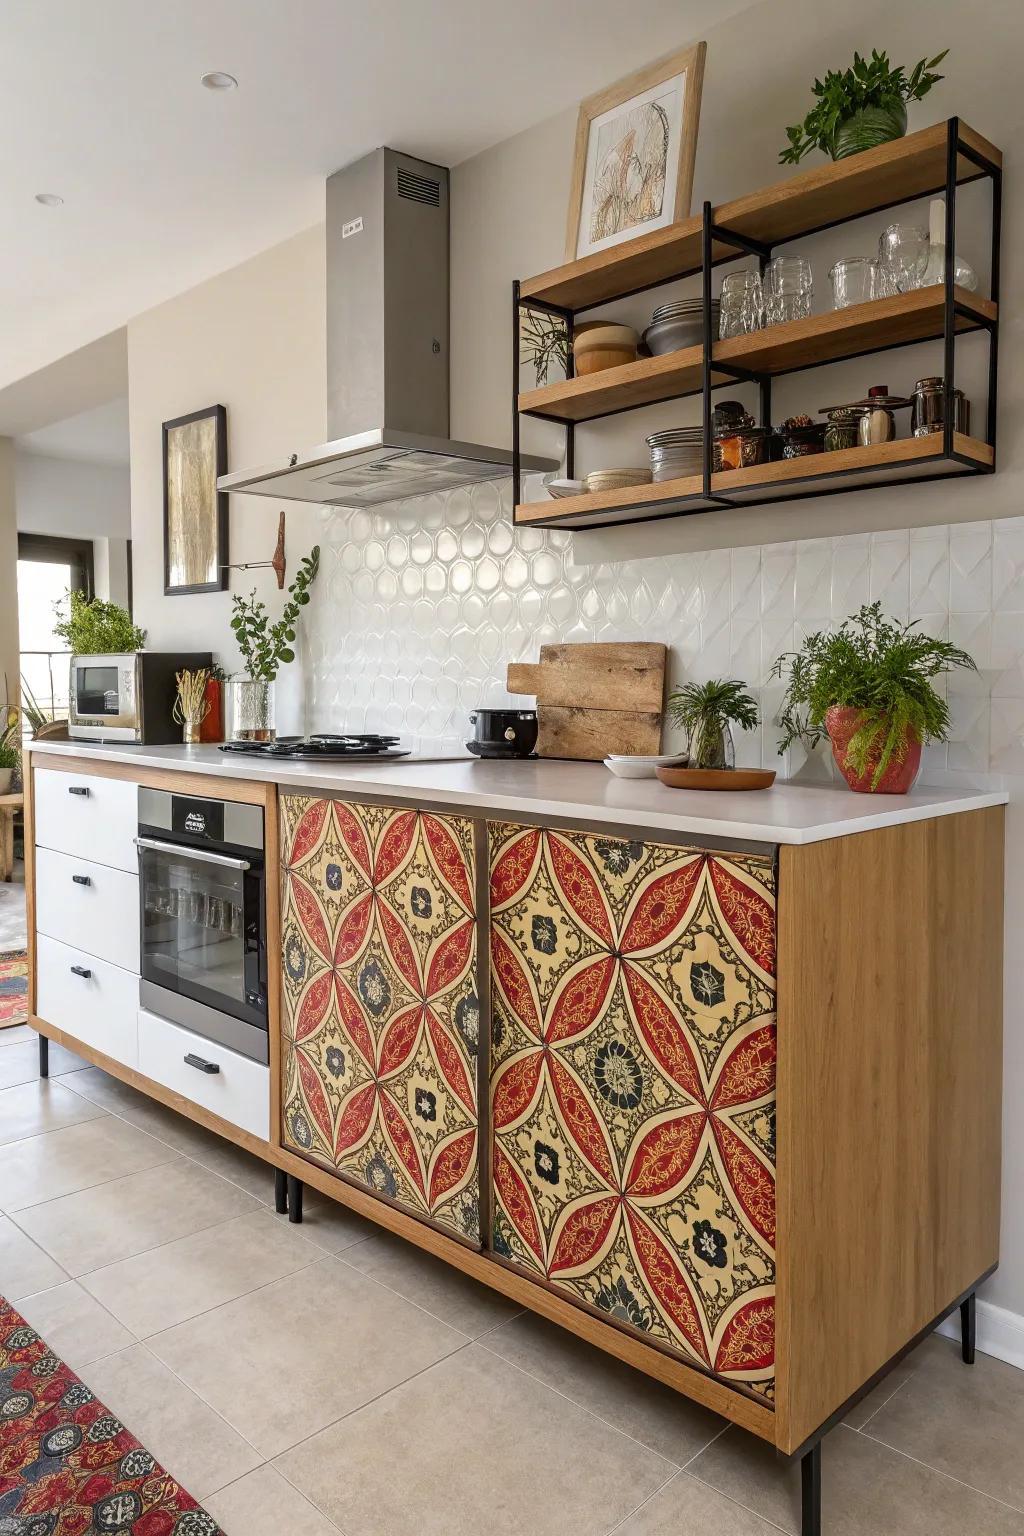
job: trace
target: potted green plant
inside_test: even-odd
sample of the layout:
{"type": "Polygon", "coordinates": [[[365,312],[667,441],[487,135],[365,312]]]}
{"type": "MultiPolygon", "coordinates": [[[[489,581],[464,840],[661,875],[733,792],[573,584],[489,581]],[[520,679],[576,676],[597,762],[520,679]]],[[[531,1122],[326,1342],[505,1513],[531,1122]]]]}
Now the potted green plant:
{"type": "Polygon", "coordinates": [[[812,90],[817,102],[802,122],[787,128],[788,147],[779,154],[780,163],[797,163],[815,146],[836,161],[905,135],[907,128],[907,102],[920,100],[944,77],[933,72],[948,54],[948,49],[930,59],[920,59],[908,76],[902,66],[892,68],[887,54],[874,49],[868,61],[855,51],[853,65],[844,71],[828,71],[823,81],[816,79],[812,90]]]}
{"type": "Polygon", "coordinates": [[[859,792],[908,793],[918,775],[924,742],[948,737],[949,707],[933,686],[932,679],[958,666],[976,671],[974,660],[958,646],[920,633],[916,621],[901,623],[884,618],[880,602],[864,606],[835,631],[810,634],[799,651],[784,653],[774,664],[773,675],[787,678],[787,687],[778,721],[784,732],[778,748],[782,752],[798,739],[809,747],[827,736],[831,743],[833,758],[851,789],[859,792]]]}
{"type": "Polygon", "coordinates": [[[9,708],[6,713],[6,723],[0,738],[0,795],[7,795],[11,790],[13,777],[21,761],[21,731],[20,712],[14,708],[9,708]]]}
{"type": "Polygon", "coordinates": [[[63,640],[73,655],[86,655],[137,652],[145,646],[145,631],[134,624],[126,609],[98,598],[88,599],[82,591],[71,591],[66,596],[69,611],[63,613],[63,600],[55,605],[59,617],[53,628],[54,634],[63,640]]]}
{"type": "Polygon", "coordinates": [[[271,625],[266,604],[256,597],[255,589],[247,596],[233,595],[231,626],[243,660],[244,673],[230,679],[226,687],[227,739],[265,741],[274,739],[274,685],[280,666],[295,660],[292,647],[301,610],[309,601],[309,589],[318,574],[320,550],[317,546],[301,560],[296,576],[288,590],[288,598],[280,618],[271,625]]]}
{"type": "Polygon", "coordinates": [[[690,768],[735,768],[735,746],[731,726],[738,725],[744,732],[754,729],[759,721],[758,707],[742,681],[732,680],[711,680],[705,684],[688,683],[675,689],[668,698],[669,721],[686,732],[690,768]]]}

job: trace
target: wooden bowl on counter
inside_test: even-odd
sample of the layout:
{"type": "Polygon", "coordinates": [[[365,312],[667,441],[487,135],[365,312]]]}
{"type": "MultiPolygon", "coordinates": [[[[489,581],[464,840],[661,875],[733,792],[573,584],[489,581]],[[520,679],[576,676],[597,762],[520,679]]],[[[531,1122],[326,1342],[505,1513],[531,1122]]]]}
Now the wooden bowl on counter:
{"type": "Polygon", "coordinates": [[[684,767],[658,766],[656,772],[658,779],[668,787],[682,789],[743,791],[762,790],[771,787],[776,777],[775,771],[752,769],[707,769],[684,767]]]}
{"type": "Polygon", "coordinates": [[[573,341],[574,366],[577,375],[585,375],[636,361],[639,343],[638,332],[631,327],[622,324],[602,322],[587,322],[576,328],[573,341]]]}

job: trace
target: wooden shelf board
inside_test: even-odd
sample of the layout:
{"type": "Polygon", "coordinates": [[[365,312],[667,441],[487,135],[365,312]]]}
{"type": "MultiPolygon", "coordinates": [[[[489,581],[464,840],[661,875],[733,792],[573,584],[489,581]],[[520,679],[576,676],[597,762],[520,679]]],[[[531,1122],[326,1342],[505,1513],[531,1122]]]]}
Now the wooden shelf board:
{"type": "MultiPolygon", "coordinates": [[[[821,481],[823,490],[832,489],[845,480],[852,488],[897,482],[943,464],[943,472],[950,475],[991,467],[995,458],[990,444],[955,433],[953,451],[971,460],[970,465],[944,459],[942,434],[900,439],[889,443],[849,449],[714,474],[711,480],[712,495],[726,496],[737,505],[788,499],[821,481]]],[[[730,509],[704,499],[701,475],[671,481],[567,498],[521,504],[515,508],[515,524],[557,527],[598,527],[611,523],[730,509]]]]}
{"type": "MultiPolygon", "coordinates": [[[[939,285],[770,327],[756,333],[713,343],[713,359],[757,372],[775,374],[824,364],[868,352],[942,337],[944,320],[944,289],[939,285]]],[[[702,347],[696,346],[522,392],[518,400],[519,411],[548,419],[584,422],[604,415],[701,392],[702,347]]],[[[973,313],[956,317],[957,331],[975,330],[986,320],[996,320],[996,304],[957,287],[955,300],[973,313]]],[[[713,388],[733,382],[726,373],[712,371],[713,388]]]]}
{"type": "MultiPolygon", "coordinates": [[[[772,245],[844,220],[943,190],[945,180],[947,124],[942,122],[914,134],[840,161],[813,166],[765,189],[715,207],[713,217],[716,225],[772,245]]],[[[695,216],[527,279],[521,285],[521,297],[537,299],[576,310],[595,306],[630,292],[700,271],[702,219],[695,216]]],[[[960,138],[998,166],[1002,161],[1001,152],[961,121],[960,138]]],[[[979,166],[960,154],[957,168],[958,182],[980,176],[979,166]]],[[[715,262],[740,253],[716,242],[712,257],[715,262]]]]}

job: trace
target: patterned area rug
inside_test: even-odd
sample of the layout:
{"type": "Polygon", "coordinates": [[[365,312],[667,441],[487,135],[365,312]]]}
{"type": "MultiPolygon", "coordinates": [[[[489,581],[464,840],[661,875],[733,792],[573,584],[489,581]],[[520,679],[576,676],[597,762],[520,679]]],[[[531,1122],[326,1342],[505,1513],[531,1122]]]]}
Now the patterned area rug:
{"type": "Polygon", "coordinates": [[[0,1297],[0,1532],[5,1536],[108,1536],[108,1532],[136,1536],[224,1536],[219,1526],[159,1464],[41,1339],[7,1301],[0,1297]]]}
{"type": "Polygon", "coordinates": [[[21,950],[0,955],[0,1029],[24,1022],[27,1016],[28,968],[27,951],[21,950]]]}

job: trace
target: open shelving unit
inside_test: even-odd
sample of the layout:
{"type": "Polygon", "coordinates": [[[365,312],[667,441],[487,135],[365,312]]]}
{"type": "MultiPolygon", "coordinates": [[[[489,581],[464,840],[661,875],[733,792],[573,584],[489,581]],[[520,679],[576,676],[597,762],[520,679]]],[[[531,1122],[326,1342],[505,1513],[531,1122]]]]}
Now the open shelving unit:
{"type": "Polygon", "coordinates": [[[993,473],[995,465],[1001,165],[1000,151],[955,117],[946,122],[850,158],[805,172],[761,191],[713,208],[710,203],[696,216],[513,285],[513,468],[516,524],[565,528],[589,528],[957,475],[993,473]],[[770,425],[772,377],[930,340],[943,340],[943,374],[948,392],[954,388],[956,336],[979,330],[988,334],[989,364],[985,437],[980,439],[956,433],[950,419],[941,433],[717,473],[712,472],[711,391],[739,381],[759,384],[762,425],[770,425]],[[945,281],[938,285],[768,328],[721,342],[711,335],[711,271],[717,265],[754,255],[764,270],[776,246],[896,205],[943,192],[946,198],[945,281]],[[575,425],[580,423],[699,393],[703,396],[704,471],[697,476],[608,492],[522,503],[520,416],[527,415],[562,424],[566,432],[566,473],[573,475],[575,425]],[[702,273],[703,344],[581,377],[572,375],[571,337],[577,316],[587,310],[696,273],[702,273]],[[992,186],[990,296],[986,299],[954,285],[957,186],[988,177],[992,186]],[[569,335],[569,375],[566,380],[520,392],[520,312],[526,307],[564,319],[569,335]]]}

